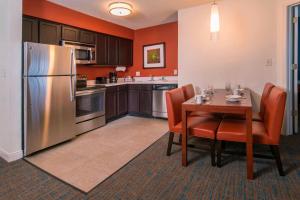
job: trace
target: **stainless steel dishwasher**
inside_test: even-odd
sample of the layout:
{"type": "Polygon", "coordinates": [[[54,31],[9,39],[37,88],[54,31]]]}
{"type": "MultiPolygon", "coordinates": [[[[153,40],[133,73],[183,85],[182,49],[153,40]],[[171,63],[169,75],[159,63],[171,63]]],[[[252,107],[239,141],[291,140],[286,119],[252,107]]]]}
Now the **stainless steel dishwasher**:
{"type": "Polygon", "coordinates": [[[166,97],[165,93],[169,90],[171,90],[176,88],[179,86],[176,84],[157,84],[153,85],[153,102],[152,113],[153,117],[164,118],[168,118],[167,113],[166,101],[166,97]]]}

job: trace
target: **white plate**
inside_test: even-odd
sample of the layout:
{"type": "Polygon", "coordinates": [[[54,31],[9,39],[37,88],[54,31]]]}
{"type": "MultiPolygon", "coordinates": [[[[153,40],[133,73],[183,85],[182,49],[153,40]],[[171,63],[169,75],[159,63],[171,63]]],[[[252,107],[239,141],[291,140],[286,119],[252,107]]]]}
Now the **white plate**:
{"type": "Polygon", "coordinates": [[[226,101],[231,102],[239,102],[240,100],[241,99],[233,98],[228,98],[230,99],[226,99],[226,101]]]}
{"type": "Polygon", "coordinates": [[[242,96],[238,95],[228,95],[227,94],[226,99],[238,99],[242,98],[242,96]]]}

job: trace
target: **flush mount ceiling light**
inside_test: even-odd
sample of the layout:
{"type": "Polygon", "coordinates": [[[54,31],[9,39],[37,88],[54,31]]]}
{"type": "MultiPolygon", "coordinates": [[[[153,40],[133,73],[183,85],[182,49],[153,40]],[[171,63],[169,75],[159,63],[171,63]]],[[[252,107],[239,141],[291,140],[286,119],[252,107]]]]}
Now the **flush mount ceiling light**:
{"type": "Polygon", "coordinates": [[[220,19],[219,10],[218,6],[215,1],[214,1],[211,7],[211,18],[210,29],[211,33],[218,33],[220,30],[220,19]]]}
{"type": "Polygon", "coordinates": [[[122,2],[114,2],[109,5],[109,11],[112,15],[119,16],[126,16],[131,14],[133,10],[132,6],[128,3],[122,2]]]}

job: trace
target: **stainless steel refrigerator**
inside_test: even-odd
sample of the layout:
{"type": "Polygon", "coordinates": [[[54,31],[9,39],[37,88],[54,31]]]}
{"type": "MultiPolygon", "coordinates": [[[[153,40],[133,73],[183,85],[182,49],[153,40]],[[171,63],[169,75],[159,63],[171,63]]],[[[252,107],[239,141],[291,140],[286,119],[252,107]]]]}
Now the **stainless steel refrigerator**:
{"type": "Polygon", "coordinates": [[[34,43],[24,43],[24,60],[23,76],[24,115],[24,155],[28,155],[40,150],[73,138],[76,132],[75,126],[76,122],[76,113],[75,95],[76,89],[76,71],[75,56],[72,48],[34,43]]]}

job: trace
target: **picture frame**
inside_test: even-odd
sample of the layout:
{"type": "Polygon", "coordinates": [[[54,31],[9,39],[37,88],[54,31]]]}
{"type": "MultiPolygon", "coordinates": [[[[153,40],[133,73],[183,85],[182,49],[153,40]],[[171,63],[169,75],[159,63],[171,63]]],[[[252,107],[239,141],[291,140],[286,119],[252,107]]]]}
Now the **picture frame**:
{"type": "Polygon", "coordinates": [[[161,68],[165,68],[166,66],[166,51],[165,42],[161,42],[163,43],[159,43],[146,45],[143,46],[143,68],[146,69],[161,68]]]}

